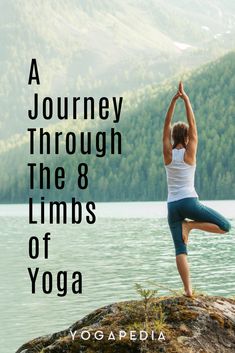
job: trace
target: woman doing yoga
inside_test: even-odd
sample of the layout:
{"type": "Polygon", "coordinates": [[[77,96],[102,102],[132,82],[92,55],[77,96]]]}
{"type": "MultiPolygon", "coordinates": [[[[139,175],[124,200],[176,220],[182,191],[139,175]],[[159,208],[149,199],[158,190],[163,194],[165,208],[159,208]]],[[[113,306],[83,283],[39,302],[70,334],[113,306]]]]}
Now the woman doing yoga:
{"type": "Polygon", "coordinates": [[[212,209],[207,207],[200,202],[194,186],[194,178],[196,166],[196,156],[198,140],[196,122],[189,98],[184,90],[182,82],[180,82],[177,93],[173,98],[168,109],[165,120],[163,132],[163,154],[167,177],[168,189],[167,208],[168,206],[168,221],[174,243],[176,256],[176,264],[183,283],[186,296],[192,297],[192,290],[190,278],[189,267],[187,260],[187,246],[190,230],[197,229],[213,233],[218,233],[223,234],[228,232],[231,227],[230,222],[220,214],[212,209]],[[176,102],[179,97],[184,101],[188,124],[181,122],[177,122],[171,128],[171,122],[176,102]],[[173,140],[173,145],[170,141],[173,140]]]}

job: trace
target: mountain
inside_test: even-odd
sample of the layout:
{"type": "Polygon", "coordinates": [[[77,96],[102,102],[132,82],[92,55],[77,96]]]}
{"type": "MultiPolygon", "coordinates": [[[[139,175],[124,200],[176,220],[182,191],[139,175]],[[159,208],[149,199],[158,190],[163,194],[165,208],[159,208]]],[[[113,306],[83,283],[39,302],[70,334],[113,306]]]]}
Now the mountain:
{"type": "MultiPolygon", "coordinates": [[[[114,201],[166,200],[166,181],[165,172],[162,160],[162,129],[167,108],[171,99],[177,88],[177,80],[166,81],[163,85],[150,85],[129,95],[125,95],[123,113],[119,125],[115,128],[122,133],[122,155],[110,155],[110,143],[107,139],[106,158],[95,157],[95,147],[93,143],[93,154],[84,156],[78,153],[71,155],[34,156],[33,161],[38,162],[43,162],[53,170],[58,166],[64,167],[69,174],[65,190],[57,190],[53,187],[49,190],[42,191],[38,189],[33,192],[34,199],[40,202],[40,196],[46,196],[46,201],[56,199],[71,201],[71,197],[76,195],[79,200],[114,201]],[[81,191],[75,188],[77,177],[77,165],[82,162],[86,162],[89,167],[89,185],[87,189],[81,191]]],[[[235,125],[235,109],[234,102],[235,80],[235,52],[231,52],[223,57],[200,68],[184,77],[185,88],[190,97],[197,121],[199,136],[199,144],[197,160],[196,186],[201,199],[235,199],[235,192],[231,187],[235,181],[234,169],[235,161],[234,147],[235,125]]],[[[28,194],[28,169],[27,164],[32,158],[28,152],[28,137],[18,135],[17,139],[10,139],[0,145],[2,153],[0,155],[1,168],[0,179],[0,197],[2,202],[26,202],[28,194]]],[[[107,131],[107,137],[112,125],[86,123],[82,126],[76,125],[72,121],[66,124],[61,123],[50,127],[51,132],[58,130],[66,132],[73,130],[78,133],[82,131],[107,131]]],[[[177,102],[174,120],[185,120],[184,104],[181,100],[177,102]]],[[[37,175],[34,181],[39,181],[37,175]]]]}
{"type": "Polygon", "coordinates": [[[31,103],[31,91],[38,90],[43,96],[74,95],[89,95],[96,96],[120,94],[124,91],[143,88],[148,84],[161,83],[164,79],[201,65],[215,59],[234,48],[235,20],[235,3],[228,0],[196,0],[184,1],[142,0],[114,1],[102,0],[76,0],[39,2],[24,0],[18,1],[0,1],[1,36],[2,34],[0,61],[0,102],[1,106],[0,127],[0,139],[5,139],[15,134],[24,132],[28,124],[26,113],[31,103]],[[31,58],[37,58],[41,79],[41,87],[29,87],[27,83],[31,58]]]}

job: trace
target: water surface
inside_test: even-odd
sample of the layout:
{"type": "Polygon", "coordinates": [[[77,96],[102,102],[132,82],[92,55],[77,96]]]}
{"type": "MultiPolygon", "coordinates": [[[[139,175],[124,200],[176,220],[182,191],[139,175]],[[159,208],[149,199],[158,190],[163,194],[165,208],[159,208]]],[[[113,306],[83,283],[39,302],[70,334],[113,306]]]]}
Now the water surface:
{"type": "MultiPolygon", "coordinates": [[[[173,244],[166,220],[166,204],[161,202],[97,203],[97,222],[91,226],[84,223],[77,225],[29,225],[27,215],[28,210],[27,205],[0,205],[1,253],[1,295],[0,299],[1,311],[1,339],[0,346],[5,347],[4,353],[13,352],[23,343],[31,338],[66,328],[71,324],[93,310],[103,305],[122,300],[138,298],[133,285],[137,282],[149,288],[148,280],[154,280],[172,289],[180,289],[182,286],[176,270],[173,244]],[[35,260],[30,259],[28,255],[28,241],[30,236],[37,235],[40,240],[46,231],[51,232],[51,240],[49,244],[49,259],[40,258],[35,260]],[[57,296],[56,275],[59,270],[68,270],[69,279],[68,294],[63,297],[57,296]],[[83,292],[80,296],[72,294],[70,290],[71,282],[70,277],[73,271],[81,271],[83,275],[83,292]],[[49,295],[42,294],[41,274],[45,271],[51,271],[54,276],[53,293],[49,295]],[[39,278],[36,285],[36,294],[31,295],[31,285],[27,269],[29,267],[33,268],[40,267],[39,278]]],[[[208,294],[228,296],[235,295],[235,253],[234,249],[235,241],[234,227],[229,235],[211,234],[195,231],[190,235],[189,256],[193,284],[199,291],[203,291],[208,294]]],[[[235,201],[205,202],[228,217],[234,226],[235,220],[233,214],[235,207],[235,201]]],[[[159,290],[159,294],[166,294],[168,290],[159,290]]],[[[35,208],[35,216],[39,216],[39,209],[35,208]]]]}

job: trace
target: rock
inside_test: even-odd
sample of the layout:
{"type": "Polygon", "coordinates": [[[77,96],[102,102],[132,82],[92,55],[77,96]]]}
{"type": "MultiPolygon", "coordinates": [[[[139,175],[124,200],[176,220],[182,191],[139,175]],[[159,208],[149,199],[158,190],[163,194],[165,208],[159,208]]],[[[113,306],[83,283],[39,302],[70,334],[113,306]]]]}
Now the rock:
{"type": "Polygon", "coordinates": [[[188,353],[220,353],[235,352],[235,300],[227,298],[200,295],[192,299],[182,296],[152,298],[147,303],[143,301],[130,301],[115,303],[98,309],[81,319],[65,330],[49,335],[34,339],[20,347],[16,353],[136,353],[156,353],[160,352],[173,353],[181,352],[188,353]]]}
{"type": "Polygon", "coordinates": [[[179,330],[183,333],[188,334],[186,333],[190,333],[190,330],[184,323],[180,325],[179,330]]]}
{"type": "Polygon", "coordinates": [[[180,343],[184,343],[188,341],[189,339],[189,337],[185,336],[179,336],[178,338],[177,336],[177,341],[180,343]]]}

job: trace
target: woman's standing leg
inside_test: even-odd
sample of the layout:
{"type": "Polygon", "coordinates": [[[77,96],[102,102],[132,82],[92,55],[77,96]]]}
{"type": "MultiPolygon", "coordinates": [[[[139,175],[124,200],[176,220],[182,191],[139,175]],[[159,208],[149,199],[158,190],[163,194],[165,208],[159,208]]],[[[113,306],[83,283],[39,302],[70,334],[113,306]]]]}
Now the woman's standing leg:
{"type": "Polygon", "coordinates": [[[192,295],[192,288],[191,284],[190,275],[189,265],[187,259],[187,249],[186,245],[183,241],[182,234],[182,226],[183,218],[179,213],[181,202],[176,202],[168,203],[168,222],[171,232],[175,247],[176,261],[177,268],[184,286],[185,295],[191,297],[192,295]]]}
{"type": "Polygon", "coordinates": [[[176,260],[177,268],[183,283],[184,287],[185,295],[191,297],[192,295],[192,287],[191,283],[189,266],[187,258],[187,254],[180,254],[176,256],[176,260]]]}

